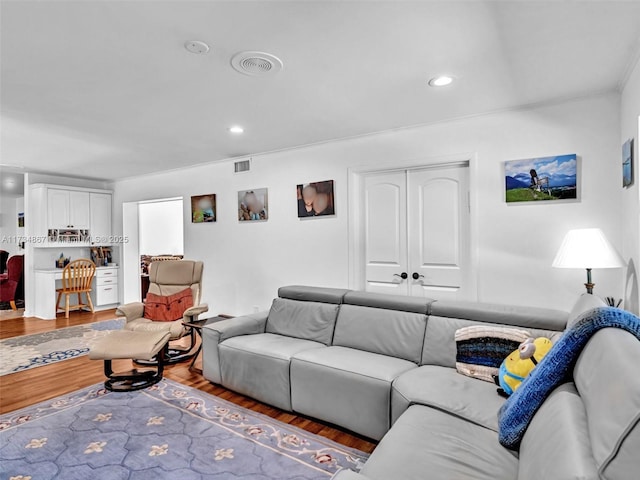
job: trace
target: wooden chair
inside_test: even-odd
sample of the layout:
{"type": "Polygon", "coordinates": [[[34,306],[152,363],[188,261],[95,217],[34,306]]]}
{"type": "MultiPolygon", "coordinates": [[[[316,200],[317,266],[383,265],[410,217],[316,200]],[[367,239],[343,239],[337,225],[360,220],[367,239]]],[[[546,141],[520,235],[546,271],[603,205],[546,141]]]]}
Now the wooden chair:
{"type": "Polygon", "coordinates": [[[60,303],[63,295],[65,295],[65,318],[69,318],[69,310],[80,310],[87,306],[93,314],[94,309],[90,294],[93,278],[95,274],[96,266],[91,260],[85,259],[79,259],[71,262],[63,269],[62,288],[56,289],[57,295],[56,310],[61,310],[60,303]],[[70,305],[70,295],[77,295],[77,305],[70,305]],[[81,296],[82,292],[86,295],[87,303],[83,305],[81,296]]]}

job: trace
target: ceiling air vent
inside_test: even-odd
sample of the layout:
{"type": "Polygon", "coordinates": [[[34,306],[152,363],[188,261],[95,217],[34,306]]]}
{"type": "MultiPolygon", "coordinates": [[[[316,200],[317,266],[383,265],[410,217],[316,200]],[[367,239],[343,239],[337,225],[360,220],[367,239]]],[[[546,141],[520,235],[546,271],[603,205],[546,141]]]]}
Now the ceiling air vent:
{"type": "Polygon", "coordinates": [[[283,66],[282,60],[273,55],[268,53],[255,51],[240,52],[234,55],[231,60],[231,64],[234,69],[240,73],[252,76],[265,76],[274,74],[281,70],[283,66]]]}
{"type": "Polygon", "coordinates": [[[243,161],[238,161],[234,163],[234,172],[237,173],[247,172],[250,170],[251,166],[251,161],[249,160],[241,160],[243,161]]]}

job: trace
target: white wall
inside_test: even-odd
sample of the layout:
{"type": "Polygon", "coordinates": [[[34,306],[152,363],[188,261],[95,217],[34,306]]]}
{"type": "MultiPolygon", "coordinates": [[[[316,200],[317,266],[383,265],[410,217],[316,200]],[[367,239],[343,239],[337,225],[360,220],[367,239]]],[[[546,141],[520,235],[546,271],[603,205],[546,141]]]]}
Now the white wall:
{"type": "Polygon", "coordinates": [[[140,254],[151,255],[158,255],[165,254],[180,255],[184,253],[183,224],[183,199],[158,202],[142,203],[138,205],[139,219],[139,244],[140,254]]]}
{"type": "MultiPolygon", "coordinates": [[[[213,313],[241,314],[268,307],[279,286],[290,284],[303,284],[342,287],[348,287],[348,167],[397,164],[469,152],[475,153],[476,191],[471,196],[477,200],[479,300],[483,301],[568,309],[583,291],[586,274],[582,271],[552,269],[551,263],[565,233],[570,228],[600,226],[616,246],[621,246],[619,111],[619,95],[613,94],[537,108],[504,112],[383,133],[254,157],[251,173],[234,175],[232,162],[218,163],[119,181],[114,184],[115,226],[122,231],[122,202],[174,196],[184,196],[185,240],[185,257],[205,260],[204,298],[213,313]],[[504,201],[503,161],[576,152],[582,161],[582,193],[580,202],[570,203],[507,205],[504,201]],[[337,217],[300,221],[296,215],[296,183],[335,179],[337,217]],[[237,190],[269,187],[269,221],[260,223],[239,223],[237,219],[237,190]],[[190,196],[217,193],[217,223],[190,223],[190,196]]],[[[623,272],[619,270],[599,270],[594,272],[597,294],[621,297],[623,272]]]]}
{"type": "Polygon", "coordinates": [[[640,60],[632,72],[621,95],[621,130],[620,145],[630,138],[634,138],[634,181],[631,187],[624,189],[622,196],[622,217],[623,234],[622,255],[628,262],[625,278],[625,308],[637,314],[640,314],[640,288],[639,284],[640,272],[640,191],[638,170],[640,166],[639,146],[640,142],[640,60]]]}

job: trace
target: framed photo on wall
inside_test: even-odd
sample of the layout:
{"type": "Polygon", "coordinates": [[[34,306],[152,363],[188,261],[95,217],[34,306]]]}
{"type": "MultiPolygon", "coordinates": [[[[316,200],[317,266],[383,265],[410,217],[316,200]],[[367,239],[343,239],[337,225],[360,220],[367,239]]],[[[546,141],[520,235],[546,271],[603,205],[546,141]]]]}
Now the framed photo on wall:
{"type": "Polygon", "coordinates": [[[216,194],[207,194],[209,195],[192,196],[191,199],[192,223],[198,223],[215,222],[217,218],[216,211],[216,194]]]}
{"type": "Polygon", "coordinates": [[[268,188],[259,188],[261,189],[246,190],[238,192],[238,218],[240,222],[263,221],[268,220],[268,188]]]}
{"type": "Polygon", "coordinates": [[[300,218],[324,216],[335,215],[334,180],[323,181],[297,185],[297,194],[298,216],[300,218]]]}
{"type": "Polygon", "coordinates": [[[505,198],[507,203],[539,201],[572,200],[577,200],[578,183],[577,154],[572,154],[509,161],[505,162],[505,198]]]}
{"type": "Polygon", "coordinates": [[[628,140],[623,144],[622,149],[622,153],[623,187],[630,187],[633,183],[634,172],[633,157],[633,138],[628,140]]]}

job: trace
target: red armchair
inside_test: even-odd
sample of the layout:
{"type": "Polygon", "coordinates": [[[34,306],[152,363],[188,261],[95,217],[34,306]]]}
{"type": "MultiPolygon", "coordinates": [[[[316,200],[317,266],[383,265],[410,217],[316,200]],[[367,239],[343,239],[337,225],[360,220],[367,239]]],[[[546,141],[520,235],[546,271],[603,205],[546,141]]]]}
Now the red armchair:
{"type": "Polygon", "coordinates": [[[7,262],[7,279],[0,279],[0,302],[10,302],[13,311],[17,309],[15,301],[15,297],[18,286],[20,284],[23,274],[23,267],[24,255],[13,255],[7,262]]]}
{"type": "Polygon", "coordinates": [[[0,250],[0,274],[2,274],[5,272],[7,261],[10,253],[4,250],[0,250]]]}

